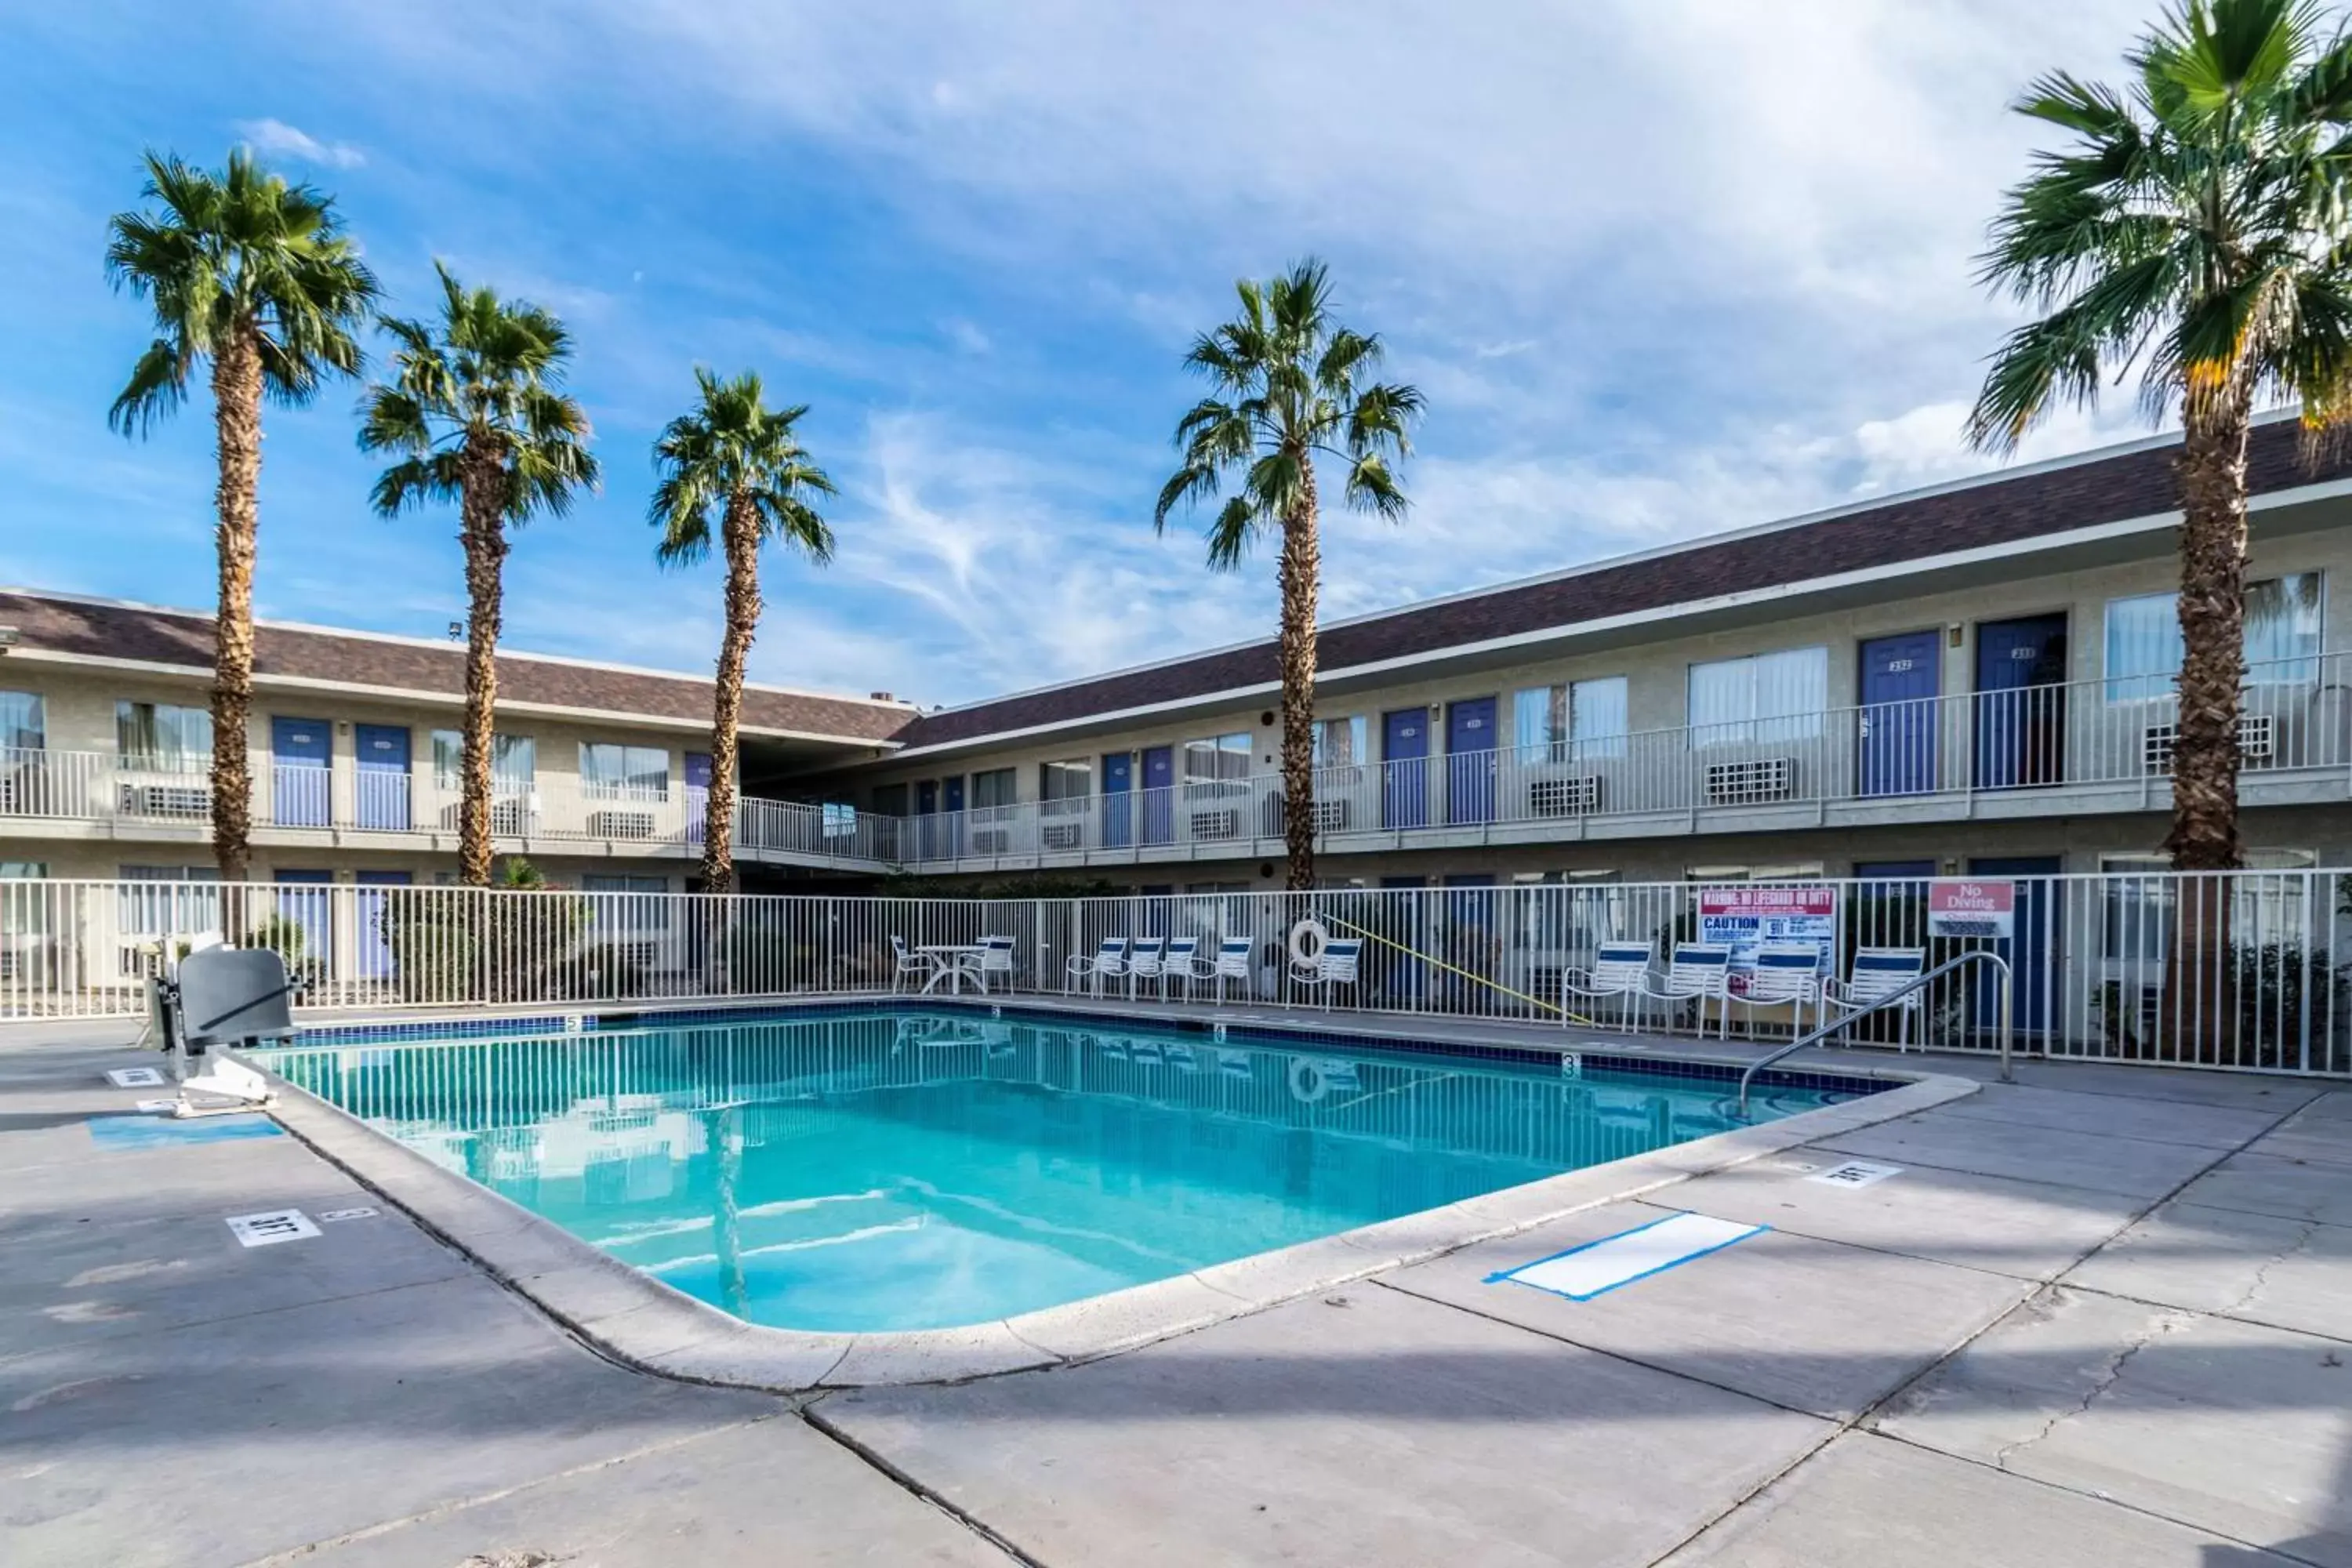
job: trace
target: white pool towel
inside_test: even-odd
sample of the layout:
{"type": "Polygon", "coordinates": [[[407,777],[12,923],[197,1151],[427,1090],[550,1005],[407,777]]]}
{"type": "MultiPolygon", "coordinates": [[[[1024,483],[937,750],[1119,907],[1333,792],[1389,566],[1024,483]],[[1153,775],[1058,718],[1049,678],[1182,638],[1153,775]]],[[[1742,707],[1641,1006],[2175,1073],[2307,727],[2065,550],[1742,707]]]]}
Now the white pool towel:
{"type": "Polygon", "coordinates": [[[1518,1283],[1578,1300],[1589,1300],[1610,1290],[1705,1256],[1769,1229],[1765,1226],[1730,1222],[1692,1213],[1677,1213],[1659,1221],[1629,1230],[1488,1277],[1487,1283],[1518,1283]]]}

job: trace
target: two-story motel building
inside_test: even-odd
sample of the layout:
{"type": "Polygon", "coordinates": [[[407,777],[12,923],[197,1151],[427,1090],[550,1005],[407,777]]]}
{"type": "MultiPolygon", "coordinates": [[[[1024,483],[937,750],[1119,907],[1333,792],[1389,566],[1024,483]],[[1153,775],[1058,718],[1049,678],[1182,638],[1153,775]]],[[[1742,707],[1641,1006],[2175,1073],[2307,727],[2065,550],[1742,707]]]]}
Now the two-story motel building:
{"type": "MultiPolygon", "coordinates": [[[[2165,828],[2178,637],[2173,616],[2176,441],[2163,437],[1677,545],[1328,626],[1322,633],[1317,803],[1322,878],[1335,885],[1394,886],[1770,876],[2084,871],[2155,864],[2165,828]]],[[[909,870],[973,884],[1043,871],[1144,890],[1234,891],[1279,886],[1283,825],[1271,638],[946,710],[758,687],[747,693],[740,863],[751,888],[909,870]]],[[[0,858],[9,874],[137,879],[205,874],[209,621],[204,615],[19,591],[0,596],[16,643],[0,658],[0,858]]],[[[453,874],[462,649],[446,643],[272,624],[261,628],[254,725],[256,875],[285,880],[429,881],[453,874]]],[[[2352,459],[2306,452],[2293,422],[2256,429],[2242,799],[2255,864],[2344,864],[2352,854],[2352,459]]],[[[617,889],[686,888],[698,855],[710,687],[692,677],[514,653],[501,656],[498,837],[563,884],[617,889]]]]}

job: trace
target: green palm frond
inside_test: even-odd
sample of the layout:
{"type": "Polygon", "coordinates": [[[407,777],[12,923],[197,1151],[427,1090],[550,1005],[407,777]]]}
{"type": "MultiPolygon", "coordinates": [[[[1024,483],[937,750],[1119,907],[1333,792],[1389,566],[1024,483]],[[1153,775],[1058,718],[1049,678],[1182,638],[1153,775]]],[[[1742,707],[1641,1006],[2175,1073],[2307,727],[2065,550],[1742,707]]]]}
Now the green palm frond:
{"type": "Polygon", "coordinates": [[[341,226],[331,197],[269,173],[240,148],[218,173],[192,166],[173,155],[146,154],[145,210],[118,214],[110,222],[104,266],[111,285],[150,303],[158,334],[108,412],[110,426],[127,435],[141,435],[185,400],[187,377],[198,359],[215,355],[231,333],[249,333],[260,358],[266,394],[279,404],[309,403],[330,375],[356,375],[363,363],[357,335],[378,293],[377,282],[341,226]]]}
{"type": "Polygon", "coordinates": [[[556,318],[529,302],[505,300],[487,287],[467,288],[436,260],[442,310],[437,322],[386,317],[378,323],[393,343],[388,379],[369,387],[361,405],[360,447],[403,458],[380,478],[372,500],[385,516],[425,500],[457,500],[464,454],[495,458],[504,477],[503,516],[511,526],[540,513],[564,515],[581,492],[599,484],[600,468],[589,447],[593,434],[583,405],[562,388],[571,354],[570,335],[556,318]]]}
{"type": "Polygon", "coordinates": [[[762,379],[754,372],[724,380],[707,368],[697,367],[698,400],[693,410],[672,420],[656,441],[654,455],[659,479],[649,509],[648,522],[663,531],[656,554],[664,564],[688,564],[704,559],[730,504],[740,499],[756,521],[760,543],[784,543],[821,564],[831,560],[836,541],[829,525],[812,503],[812,498],[836,495],[835,484],[800,444],[795,426],[809,412],[805,405],[776,409],[767,406],[762,379]]]}
{"type": "Polygon", "coordinates": [[[2136,76],[2121,89],[2056,74],[2035,81],[2015,106],[2019,112],[2070,133],[2070,146],[2037,156],[2028,178],[2009,192],[1980,261],[1982,279],[2038,312],[1994,353],[1967,428],[1972,442],[2005,453],[2059,405],[2094,406],[2108,376],[2137,374],[2140,399],[2152,409],[2179,409],[2210,397],[2241,408],[2265,398],[2298,400],[2315,426],[2352,416],[2342,300],[2352,300],[2352,37],[2328,34],[2312,0],[2186,0],[2130,53],[2136,76]]]}
{"type": "Polygon", "coordinates": [[[1161,488],[1152,514],[1156,531],[1179,510],[1218,504],[1208,535],[1208,560],[1219,570],[1238,566],[1260,534],[1279,529],[1307,496],[1315,454],[1334,456],[1348,467],[1343,496],[1349,504],[1393,521],[1402,516],[1408,503],[1388,464],[1410,452],[1409,426],[1423,412],[1423,397],[1413,387],[1371,381],[1384,353],[1378,336],[1356,331],[1334,321],[1331,287],[1326,265],[1310,257],[1266,282],[1244,279],[1235,284],[1239,309],[1234,319],[1195,338],[1183,364],[1209,383],[1212,392],[1179,418],[1174,436],[1181,464],[1161,488]]]}

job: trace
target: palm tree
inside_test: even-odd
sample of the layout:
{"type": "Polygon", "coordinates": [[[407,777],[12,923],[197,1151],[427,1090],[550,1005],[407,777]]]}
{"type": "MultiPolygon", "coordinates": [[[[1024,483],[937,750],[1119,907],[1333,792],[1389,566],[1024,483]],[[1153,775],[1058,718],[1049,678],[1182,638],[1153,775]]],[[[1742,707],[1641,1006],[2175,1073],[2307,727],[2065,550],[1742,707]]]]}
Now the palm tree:
{"type": "Polygon", "coordinates": [[[699,563],[711,548],[713,513],[727,567],[725,627],[717,668],[702,874],[706,891],[725,892],[732,888],[731,828],[735,811],[738,739],[746,660],[762,612],[758,560],[761,546],[772,540],[798,547],[819,564],[831,560],[835,536],[806,498],[837,493],[826,475],[810,461],[793,430],[807,405],[769,409],[756,372],[723,382],[707,369],[697,368],[700,405],[672,421],[656,443],[655,458],[661,479],[651,502],[650,521],[665,531],[656,556],[665,566],[699,563]]]}
{"type": "Polygon", "coordinates": [[[239,148],[217,174],[150,152],[142,196],[154,209],[118,214],[110,220],[106,268],[111,283],[152,302],[157,334],[108,414],[110,426],[127,436],[143,435],[185,399],[189,374],[199,358],[208,359],[215,417],[217,598],[212,717],[211,811],[215,854],[225,881],[242,882],[248,871],[251,794],[247,751],[254,646],[251,604],[257,546],[262,400],[296,407],[309,403],[330,374],[356,375],[362,362],[355,334],[377,294],[377,282],[346,234],[331,196],[269,174],[239,148]]]}
{"type": "Polygon", "coordinates": [[[2247,451],[2252,411],[2265,398],[2300,398],[2305,428],[2314,432],[2352,415],[2352,231],[2346,216],[2352,187],[2344,139],[2352,130],[2352,37],[2324,34],[2309,0],[2187,0],[2126,57],[2135,75],[2124,91],[2058,73],[2035,81],[2015,108],[2073,136],[2067,151],[2039,155],[2032,174],[2008,194],[1982,262],[1984,280],[2028,303],[2040,317],[2011,334],[1994,357],[1968,429],[1979,447],[2006,453],[2059,402],[2092,405],[2105,372],[2140,369],[2143,401],[2151,411],[2178,407],[2182,423],[2179,622],[2183,643],[2168,852],[2179,870],[2229,869],[2241,864],[2237,795],[2247,526],[2247,451]]]}
{"type": "Polygon", "coordinates": [[[564,514],[580,489],[596,485],[599,468],[587,448],[590,428],[581,403],[559,390],[572,346],[560,321],[524,300],[503,300],[489,288],[467,289],[436,261],[444,298],[441,320],[433,325],[387,317],[382,324],[396,342],[391,381],[371,386],[363,402],[360,444],[363,450],[404,455],[378,478],[371,500],[387,517],[429,500],[458,503],[469,605],[462,750],[461,877],[468,885],[488,886],[492,873],[491,810],[497,643],[502,620],[502,564],[509,548],[508,531],[540,512],[564,514]]]}
{"type": "Polygon", "coordinates": [[[1238,476],[1208,531],[1208,557],[1213,570],[1234,569],[1261,532],[1279,528],[1281,605],[1279,647],[1287,887],[1296,890],[1312,887],[1315,827],[1313,735],[1319,555],[1316,453],[1331,456],[1348,466],[1343,493],[1348,505],[1399,521],[1408,507],[1390,464],[1410,453],[1406,425],[1423,408],[1420,393],[1410,385],[1367,382],[1384,352],[1377,335],[1356,332],[1334,321],[1327,267],[1310,257],[1270,281],[1239,280],[1240,315],[1195,340],[1183,363],[1210,381],[1213,391],[1182,416],[1174,435],[1183,463],[1162,489],[1154,512],[1155,530],[1163,533],[1174,508],[1215,500],[1223,477],[1238,476]]]}

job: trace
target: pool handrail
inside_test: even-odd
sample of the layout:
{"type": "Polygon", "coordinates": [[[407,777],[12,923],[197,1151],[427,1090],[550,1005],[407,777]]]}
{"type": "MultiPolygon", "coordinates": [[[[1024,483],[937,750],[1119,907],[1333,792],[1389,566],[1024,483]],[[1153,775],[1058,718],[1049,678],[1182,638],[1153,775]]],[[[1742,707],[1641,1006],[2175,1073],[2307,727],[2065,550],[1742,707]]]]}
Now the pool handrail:
{"type": "Polygon", "coordinates": [[[1859,1009],[1823,1024],[1750,1063],[1739,1079],[1737,1106],[1739,1116],[1746,1117],[1751,1081],[1759,1071],[1843,1029],[1853,1022],[1903,1001],[1942,975],[1975,962],[1992,963],[2000,973],[1998,1028],[2000,1065],[2000,1080],[2004,1083],[2014,1082],[2011,1068],[2013,972],[2007,959],[1989,950],[1972,950],[1954,956],[1859,1009]]]}

